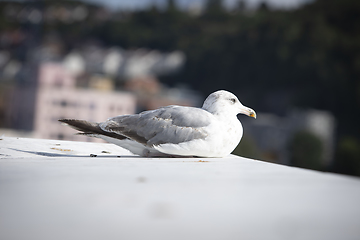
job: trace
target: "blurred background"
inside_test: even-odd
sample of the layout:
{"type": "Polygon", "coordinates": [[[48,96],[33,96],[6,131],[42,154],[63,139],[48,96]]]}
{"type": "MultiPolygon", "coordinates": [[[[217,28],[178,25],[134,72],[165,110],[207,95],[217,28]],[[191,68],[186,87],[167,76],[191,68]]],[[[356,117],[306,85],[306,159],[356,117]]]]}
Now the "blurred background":
{"type": "Polygon", "coordinates": [[[98,0],[78,1],[0,1],[0,135],[23,137],[88,141],[96,141],[96,139],[75,136],[73,130],[60,125],[57,120],[64,117],[102,121],[112,116],[135,113],[172,104],[200,106],[207,95],[216,90],[225,89],[237,95],[243,104],[256,110],[259,116],[256,120],[243,116],[238,116],[244,127],[244,136],[234,154],[271,162],[306,168],[360,176],[360,2],[356,0],[193,0],[98,0]]]}

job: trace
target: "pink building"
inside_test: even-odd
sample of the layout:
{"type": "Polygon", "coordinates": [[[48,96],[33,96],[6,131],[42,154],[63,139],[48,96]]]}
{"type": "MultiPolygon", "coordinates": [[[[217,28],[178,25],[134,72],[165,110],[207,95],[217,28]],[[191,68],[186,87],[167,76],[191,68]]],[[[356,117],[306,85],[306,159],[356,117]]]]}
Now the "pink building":
{"type": "Polygon", "coordinates": [[[10,108],[13,114],[13,123],[16,119],[18,127],[26,124],[31,125],[26,127],[29,131],[32,125],[32,129],[35,137],[39,138],[72,140],[87,141],[101,141],[94,138],[74,135],[75,131],[67,127],[62,126],[57,119],[66,118],[82,119],[97,122],[103,121],[110,117],[118,115],[135,113],[136,105],[136,97],[132,94],[127,92],[107,91],[95,89],[76,88],[76,79],[61,64],[55,63],[42,63],[39,68],[36,87],[19,88],[15,90],[10,108]],[[28,112],[28,115],[23,115],[28,112]]]}
{"type": "Polygon", "coordinates": [[[74,135],[75,131],[70,128],[62,126],[57,119],[66,118],[82,119],[96,122],[104,121],[108,118],[118,115],[127,114],[131,114],[135,112],[136,104],[135,98],[132,94],[119,92],[107,92],[89,89],[80,89],[52,88],[43,87],[38,89],[36,101],[36,112],[34,122],[34,126],[35,136],[39,138],[60,139],[86,141],[92,141],[96,139],[82,136],[74,135]]]}

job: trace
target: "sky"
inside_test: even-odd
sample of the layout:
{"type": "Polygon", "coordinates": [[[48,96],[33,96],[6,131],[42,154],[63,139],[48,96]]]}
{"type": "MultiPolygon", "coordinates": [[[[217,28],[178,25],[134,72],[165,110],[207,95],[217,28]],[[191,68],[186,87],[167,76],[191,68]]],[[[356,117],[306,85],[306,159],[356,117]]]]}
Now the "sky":
{"type": "MultiPolygon", "coordinates": [[[[143,8],[153,4],[162,5],[168,1],[166,0],[82,0],[88,2],[93,2],[97,3],[101,5],[105,5],[113,9],[123,8],[130,9],[134,9],[143,8]]],[[[304,3],[311,1],[312,0],[245,0],[245,1],[249,7],[253,7],[264,1],[268,3],[270,6],[278,8],[294,8],[304,3]]],[[[184,7],[188,7],[192,5],[200,5],[207,0],[176,0],[179,6],[184,7]]],[[[240,0],[223,0],[226,6],[230,7],[237,3],[240,0]]]]}

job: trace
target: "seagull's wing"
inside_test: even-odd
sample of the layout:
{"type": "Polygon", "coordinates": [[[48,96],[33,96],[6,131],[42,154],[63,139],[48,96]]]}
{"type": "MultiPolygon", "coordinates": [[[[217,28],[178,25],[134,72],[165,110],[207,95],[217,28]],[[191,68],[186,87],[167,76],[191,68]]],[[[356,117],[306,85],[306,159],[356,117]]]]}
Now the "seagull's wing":
{"type": "Polygon", "coordinates": [[[189,141],[196,139],[206,139],[207,133],[203,128],[209,125],[212,117],[211,113],[199,108],[176,106],[168,106],[156,110],[148,111],[139,114],[131,115],[124,115],[111,118],[100,124],[100,128],[105,131],[120,134],[145,145],[150,146],[158,145],[166,143],[171,143],[176,144],[189,141]]]}

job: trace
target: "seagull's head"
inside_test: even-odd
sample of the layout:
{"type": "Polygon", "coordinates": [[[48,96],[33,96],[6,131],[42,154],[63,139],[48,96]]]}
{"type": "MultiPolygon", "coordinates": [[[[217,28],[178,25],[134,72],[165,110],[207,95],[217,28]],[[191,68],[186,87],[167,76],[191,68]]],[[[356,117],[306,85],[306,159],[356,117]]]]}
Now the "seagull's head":
{"type": "Polygon", "coordinates": [[[235,95],[227,91],[223,90],[219,90],[209,95],[206,99],[204,103],[202,108],[216,115],[225,113],[234,115],[241,114],[239,113],[244,114],[248,116],[256,118],[256,113],[254,110],[243,105],[242,104],[235,95]]]}

